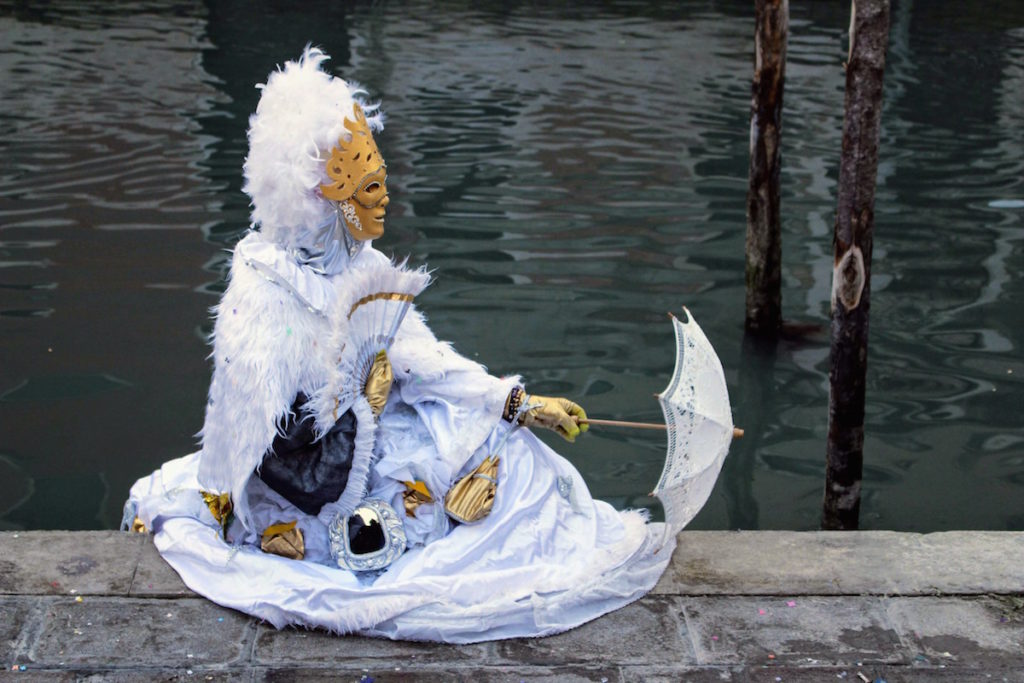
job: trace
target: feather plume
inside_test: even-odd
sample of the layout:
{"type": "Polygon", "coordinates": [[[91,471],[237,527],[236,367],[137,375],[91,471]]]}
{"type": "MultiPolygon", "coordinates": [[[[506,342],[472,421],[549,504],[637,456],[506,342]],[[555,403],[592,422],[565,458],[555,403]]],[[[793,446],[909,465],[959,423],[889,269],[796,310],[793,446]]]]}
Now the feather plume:
{"type": "Polygon", "coordinates": [[[252,224],[258,226],[266,239],[286,247],[307,247],[312,244],[317,226],[323,224],[334,210],[332,204],[320,194],[319,185],[328,181],[324,165],[342,135],[350,137],[344,126],[345,118],[353,119],[353,103],[360,103],[372,130],[382,130],[383,118],[378,105],[364,102],[360,96],[366,93],[357,85],[332,76],[320,68],[329,58],[320,48],[308,46],[297,61],[289,61],[269,76],[266,84],[257,86],[262,92],[256,111],[249,119],[249,152],[243,168],[245,180],[243,191],[252,199],[252,224]]]}

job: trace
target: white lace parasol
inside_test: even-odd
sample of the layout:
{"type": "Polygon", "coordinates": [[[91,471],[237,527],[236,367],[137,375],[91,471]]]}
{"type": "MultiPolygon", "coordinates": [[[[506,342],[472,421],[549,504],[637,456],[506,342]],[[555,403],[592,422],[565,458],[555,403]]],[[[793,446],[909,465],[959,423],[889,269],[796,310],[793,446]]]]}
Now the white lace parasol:
{"type": "Polygon", "coordinates": [[[661,500],[665,511],[666,539],[676,534],[690,522],[710,496],[734,435],[734,428],[726,383],[721,363],[710,343],[688,310],[684,307],[687,323],[672,316],[676,339],[676,364],[670,384],[658,397],[667,425],[668,448],[663,472],[653,494],[661,500]]]}

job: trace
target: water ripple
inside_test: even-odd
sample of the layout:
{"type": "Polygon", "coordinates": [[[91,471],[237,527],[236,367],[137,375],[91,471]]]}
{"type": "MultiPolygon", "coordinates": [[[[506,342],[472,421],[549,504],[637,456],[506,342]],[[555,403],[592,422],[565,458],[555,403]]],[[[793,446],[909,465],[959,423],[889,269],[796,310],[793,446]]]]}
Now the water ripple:
{"type": "MultiPolygon", "coordinates": [[[[0,148],[0,332],[17,363],[0,367],[0,387],[40,387],[47,377],[124,377],[132,385],[70,406],[56,379],[47,401],[4,399],[4,410],[27,429],[9,437],[18,452],[67,454],[37,404],[82,416],[66,426],[77,443],[104,444],[80,456],[101,475],[89,489],[119,500],[131,479],[192,447],[208,378],[202,339],[211,330],[206,308],[223,289],[227,247],[247,228],[247,200],[240,190],[246,119],[257,99],[252,85],[309,39],[334,51],[333,67],[381,99],[390,122],[378,141],[389,162],[393,215],[382,248],[438,268],[438,280],[420,299],[436,331],[497,373],[523,373],[535,391],[584,396],[593,415],[658,420],[653,398],[671,371],[672,334],[663,313],[689,304],[723,357],[739,423],[752,426],[727,463],[721,486],[696,526],[817,527],[828,396],[828,346],[822,339],[785,340],[768,361],[744,346],[742,333],[752,20],[749,7],[734,3],[579,3],[569,6],[390,4],[352,7],[315,2],[300,9],[246,7],[246,19],[216,3],[193,6],[135,1],[26,3],[0,11],[0,67],[4,71],[0,148]],[[122,416],[129,444],[109,446],[109,416],[122,416]]],[[[1024,152],[1024,8],[1004,1],[996,11],[961,3],[896,3],[886,73],[873,266],[864,519],[868,527],[927,529],[1024,525],[1019,418],[1022,337],[1024,152]]],[[[784,305],[788,316],[824,323],[828,315],[838,153],[841,141],[848,8],[841,3],[792,3],[783,132],[784,305]]],[[[596,429],[582,445],[567,450],[599,497],[641,505],[658,473],[662,440],[596,429]]],[[[62,462],[14,476],[37,482],[35,495],[3,519],[41,519],[39,497],[66,491],[62,462]]]]}

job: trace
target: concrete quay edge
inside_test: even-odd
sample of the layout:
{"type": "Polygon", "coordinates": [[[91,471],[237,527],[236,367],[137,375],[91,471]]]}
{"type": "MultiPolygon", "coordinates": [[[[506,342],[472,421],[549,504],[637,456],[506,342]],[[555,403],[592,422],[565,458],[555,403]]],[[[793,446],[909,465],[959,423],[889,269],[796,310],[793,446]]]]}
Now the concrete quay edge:
{"type": "Polygon", "coordinates": [[[927,534],[884,532],[682,532],[671,565],[654,591],[640,601],[569,632],[541,639],[517,639],[462,646],[386,641],[294,629],[278,630],[191,593],[158,555],[148,535],[114,532],[0,531],[0,680],[122,681],[275,681],[279,680],[404,681],[789,681],[1024,681],[1024,532],[947,532],[927,534]]]}

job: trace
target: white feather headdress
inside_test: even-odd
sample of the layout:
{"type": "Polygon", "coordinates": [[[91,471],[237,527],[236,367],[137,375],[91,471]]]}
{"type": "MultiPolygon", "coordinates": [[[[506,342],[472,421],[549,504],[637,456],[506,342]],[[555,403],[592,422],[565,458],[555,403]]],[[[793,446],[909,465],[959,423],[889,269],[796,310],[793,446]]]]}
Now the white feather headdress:
{"type": "Polygon", "coordinates": [[[257,86],[263,90],[256,111],[249,119],[249,152],[243,168],[245,180],[243,191],[251,197],[253,226],[258,226],[266,239],[288,248],[310,247],[314,241],[317,228],[329,220],[334,210],[333,204],[321,195],[319,185],[329,180],[324,167],[332,148],[337,146],[340,136],[349,135],[344,126],[345,117],[354,120],[353,103],[359,103],[373,131],[383,129],[383,117],[376,104],[366,104],[358,96],[366,93],[357,85],[332,76],[322,70],[321,65],[330,58],[318,48],[308,46],[298,61],[290,61],[269,76],[266,84],[257,86]]]}

